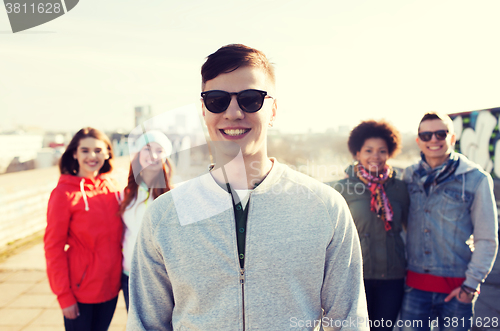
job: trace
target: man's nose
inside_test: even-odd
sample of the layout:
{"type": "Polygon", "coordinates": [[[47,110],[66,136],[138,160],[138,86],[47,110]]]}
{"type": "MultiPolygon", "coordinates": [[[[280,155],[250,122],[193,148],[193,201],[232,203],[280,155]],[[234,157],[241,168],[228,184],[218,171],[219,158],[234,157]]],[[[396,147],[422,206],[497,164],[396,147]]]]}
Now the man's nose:
{"type": "Polygon", "coordinates": [[[438,140],[435,133],[432,133],[431,138],[432,139],[429,141],[434,142],[438,141],[438,140]]]}
{"type": "Polygon", "coordinates": [[[225,112],[225,116],[226,118],[231,120],[240,119],[244,117],[244,113],[239,106],[236,98],[236,94],[231,96],[231,101],[228,107],[225,112]]]}

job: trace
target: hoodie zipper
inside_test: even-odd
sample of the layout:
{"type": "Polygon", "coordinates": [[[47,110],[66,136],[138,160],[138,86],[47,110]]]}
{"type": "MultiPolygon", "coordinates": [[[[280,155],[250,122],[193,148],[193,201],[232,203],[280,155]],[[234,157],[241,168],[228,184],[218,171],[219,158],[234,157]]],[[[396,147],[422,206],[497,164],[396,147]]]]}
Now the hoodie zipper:
{"type": "MultiPolygon", "coordinates": [[[[245,273],[244,275],[245,269],[240,267],[239,281],[241,285],[242,297],[242,321],[243,331],[245,331],[245,312],[244,293],[245,273]]],[[[235,203],[232,191],[225,172],[224,167],[221,167],[225,179],[227,190],[230,196],[233,207],[234,209],[234,203],[235,203]]],[[[233,210],[233,217],[235,228],[234,235],[236,235],[236,216],[233,210]]],[[[248,204],[247,208],[249,208],[251,191],[250,193],[249,191],[249,197],[248,204]]],[[[238,247],[236,247],[237,255],[238,256],[239,256],[238,247]]],[[[247,225],[248,223],[248,217],[247,219],[247,225]]],[[[245,247],[246,245],[246,239],[245,241],[245,247]]],[[[245,248],[245,253],[246,251],[246,246],[245,248]]],[[[239,264],[239,260],[237,263],[239,264]]],[[[250,212],[250,210],[247,211],[250,212]]]]}
{"type": "Polygon", "coordinates": [[[245,304],[244,289],[245,277],[244,272],[245,272],[244,268],[241,268],[240,271],[240,278],[239,276],[241,286],[242,294],[242,310],[243,320],[242,318],[243,326],[243,331],[245,331],[245,304]]]}
{"type": "MultiPolygon", "coordinates": [[[[245,284],[245,268],[243,267],[244,268],[240,268],[240,274],[239,278],[241,286],[242,296],[242,314],[243,318],[242,322],[243,326],[243,331],[245,331],[246,327],[245,322],[245,292],[244,288],[245,284]]],[[[247,217],[245,238],[246,236],[245,243],[245,262],[247,262],[246,256],[247,256],[247,242],[248,236],[247,238],[248,222],[248,215],[250,215],[250,207],[252,192],[249,192],[248,195],[247,205],[246,208],[248,208],[247,217]]]]}
{"type": "MultiPolygon", "coordinates": [[[[242,325],[243,329],[241,330],[245,331],[245,299],[244,294],[245,274],[245,269],[240,267],[239,276],[239,283],[241,284],[242,302],[242,325]]],[[[236,224],[236,219],[233,211],[233,224],[237,225],[236,224]]],[[[234,200],[232,196],[232,193],[230,193],[231,199],[231,201],[234,205],[234,200]]],[[[237,255],[238,257],[238,247],[236,247],[237,255]]],[[[235,229],[234,233],[236,236],[236,226],[235,229]]],[[[245,242],[245,247],[246,245],[246,240],[245,242]]],[[[245,248],[245,253],[246,251],[246,246],[245,248]]],[[[239,266],[239,260],[237,263],[238,263],[239,266]]]]}

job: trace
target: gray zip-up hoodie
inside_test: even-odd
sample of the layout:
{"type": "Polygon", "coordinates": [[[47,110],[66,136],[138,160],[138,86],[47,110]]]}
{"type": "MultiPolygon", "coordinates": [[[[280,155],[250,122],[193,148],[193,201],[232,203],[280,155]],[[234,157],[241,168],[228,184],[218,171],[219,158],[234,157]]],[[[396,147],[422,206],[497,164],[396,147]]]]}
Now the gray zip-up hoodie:
{"type": "Polygon", "coordinates": [[[134,252],[130,280],[130,293],[131,301],[127,330],[312,330],[367,330],[367,312],[362,276],[362,263],[358,236],[348,208],[343,198],[332,188],[274,161],[274,166],[266,178],[250,195],[246,238],[245,269],[241,269],[239,263],[233,207],[230,194],[221,188],[209,174],[193,179],[156,199],[146,213],[134,252]]]}

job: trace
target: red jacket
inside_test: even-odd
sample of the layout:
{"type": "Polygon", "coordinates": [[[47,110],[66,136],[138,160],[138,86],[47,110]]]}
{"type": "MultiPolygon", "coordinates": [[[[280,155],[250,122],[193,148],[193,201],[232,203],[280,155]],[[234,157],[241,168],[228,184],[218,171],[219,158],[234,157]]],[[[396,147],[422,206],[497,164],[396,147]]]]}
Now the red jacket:
{"type": "Polygon", "coordinates": [[[117,296],[120,288],[123,224],[118,214],[119,206],[116,193],[117,189],[105,176],[101,175],[94,180],[71,175],[61,175],[57,186],[52,192],[49,200],[47,214],[47,225],[44,238],[45,252],[49,282],[52,290],[57,296],[61,308],[69,307],[77,302],[84,303],[101,303],[112,299],[117,296]],[[65,245],[69,246],[66,251],[65,245]]]}

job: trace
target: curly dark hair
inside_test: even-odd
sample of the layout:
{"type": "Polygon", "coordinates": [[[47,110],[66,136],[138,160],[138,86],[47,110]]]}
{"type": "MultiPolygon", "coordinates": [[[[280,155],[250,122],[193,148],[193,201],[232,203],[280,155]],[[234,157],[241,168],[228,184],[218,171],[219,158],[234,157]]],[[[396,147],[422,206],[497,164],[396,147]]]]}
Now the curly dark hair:
{"type": "Polygon", "coordinates": [[[400,153],[401,147],[401,133],[391,124],[384,120],[377,121],[371,120],[362,122],[351,131],[348,140],[348,149],[354,157],[359,152],[367,139],[374,138],[380,138],[386,141],[390,158],[400,153]]]}

